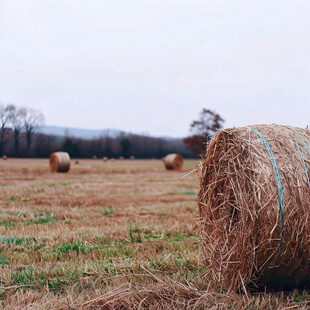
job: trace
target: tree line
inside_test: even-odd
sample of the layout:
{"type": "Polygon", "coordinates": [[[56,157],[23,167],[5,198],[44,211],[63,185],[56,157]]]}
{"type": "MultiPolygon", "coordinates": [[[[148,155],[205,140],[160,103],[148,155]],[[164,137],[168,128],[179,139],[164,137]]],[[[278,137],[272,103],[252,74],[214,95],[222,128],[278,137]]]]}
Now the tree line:
{"type": "Polygon", "coordinates": [[[4,105],[0,103],[0,156],[19,157],[32,157],[47,158],[52,152],[59,151],[64,151],[69,153],[72,158],[84,158],[101,157],[116,158],[122,156],[126,158],[133,156],[137,158],[161,158],[169,153],[178,153],[186,158],[204,155],[207,143],[223,126],[224,120],[220,115],[213,111],[204,108],[199,115],[198,119],[193,121],[190,126],[190,132],[193,134],[183,139],[175,139],[159,138],[141,135],[122,133],[116,137],[102,136],[96,139],[84,139],[72,137],[68,134],[64,137],[39,133],[35,131],[44,124],[44,115],[39,111],[31,108],[23,107],[19,108],[12,104],[4,105]]]}
{"type": "Polygon", "coordinates": [[[43,124],[44,118],[41,112],[31,108],[23,107],[16,107],[15,105],[11,104],[6,105],[0,104],[0,156],[4,156],[8,150],[6,148],[7,144],[13,145],[13,150],[10,155],[14,154],[14,156],[19,157],[20,155],[20,148],[21,140],[24,140],[25,144],[25,155],[29,157],[33,137],[36,129],[43,124]]]}
{"type": "Polygon", "coordinates": [[[44,117],[41,112],[30,108],[23,107],[19,108],[12,104],[6,105],[0,104],[0,156],[17,157],[33,157],[44,158],[49,157],[52,152],[59,151],[64,151],[69,153],[72,158],[92,158],[95,156],[98,158],[106,157],[111,158],[116,158],[122,156],[126,158],[133,156],[137,158],[161,158],[167,154],[175,152],[179,153],[185,157],[193,157],[192,153],[185,144],[182,139],[166,139],[134,134],[122,133],[116,137],[102,136],[96,139],[84,139],[72,137],[69,134],[64,137],[44,134],[36,132],[39,127],[43,125],[44,121],[44,117]]]}

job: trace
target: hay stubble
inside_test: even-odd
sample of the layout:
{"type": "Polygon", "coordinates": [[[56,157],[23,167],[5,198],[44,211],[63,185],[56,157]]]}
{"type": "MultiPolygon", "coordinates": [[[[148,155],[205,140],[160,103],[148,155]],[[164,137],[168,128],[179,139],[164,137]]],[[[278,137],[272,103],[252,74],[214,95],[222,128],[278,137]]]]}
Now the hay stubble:
{"type": "MultiPolygon", "coordinates": [[[[308,293],[294,292],[288,295],[251,296],[248,300],[236,295],[225,296],[209,289],[208,272],[200,260],[196,220],[196,197],[197,179],[194,173],[182,179],[183,173],[165,171],[161,161],[128,160],[103,163],[102,161],[80,160],[80,165],[74,165],[69,174],[50,174],[47,160],[12,160],[0,162],[0,231],[1,235],[0,252],[1,302],[9,309],[119,309],[140,307],[144,309],[184,309],[197,307],[218,309],[254,307],[259,304],[262,309],[280,308],[278,305],[306,307],[308,293]]],[[[185,161],[184,167],[188,172],[195,167],[196,161],[185,161]]]]}

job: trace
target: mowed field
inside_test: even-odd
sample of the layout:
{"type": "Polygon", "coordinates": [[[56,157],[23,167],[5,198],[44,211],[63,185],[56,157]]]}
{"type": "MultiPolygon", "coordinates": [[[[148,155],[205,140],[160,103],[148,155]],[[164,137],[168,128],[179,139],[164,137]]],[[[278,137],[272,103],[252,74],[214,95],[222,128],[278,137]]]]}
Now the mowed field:
{"type": "Polygon", "coordinates": [[[282,292],[270,294],[220,294],[218,289],[211,287],[207,268],[203,264],[199,252],[197,201],[198,178],[195,169],[198,161],[185,161],[183,172],[166,171],[161,160],[120,160],[105,162],[98,160],[79,160],[78,165],[72,160],[70,173],[49,173],[48,160],[10,159],[0,162],[0,200],[1,204],[0,223],[0,290],[2,307],[10,309],[174,309],[196,308],[201,309],[308,309],[308,295],[306,291],[282,292]]]}

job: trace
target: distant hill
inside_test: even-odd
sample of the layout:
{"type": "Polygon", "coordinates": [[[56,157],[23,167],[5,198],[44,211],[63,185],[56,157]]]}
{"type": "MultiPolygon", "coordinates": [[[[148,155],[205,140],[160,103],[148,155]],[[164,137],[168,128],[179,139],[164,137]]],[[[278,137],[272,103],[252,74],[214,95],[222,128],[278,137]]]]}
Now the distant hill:
{"type": "Polygon", "coordinates": [[[97,130],[85,129],[68,127],[52,126],[42,126],[36,131],[39,133],[45,134],[47,135],[64,136],[68,135],[72,137],[85,139],[92,140],[90,139],[95,139],[99,137],[103,137],[108,136],[113,137],[117,137],[122,131],[114,129],[107,129],[97,130]]]}

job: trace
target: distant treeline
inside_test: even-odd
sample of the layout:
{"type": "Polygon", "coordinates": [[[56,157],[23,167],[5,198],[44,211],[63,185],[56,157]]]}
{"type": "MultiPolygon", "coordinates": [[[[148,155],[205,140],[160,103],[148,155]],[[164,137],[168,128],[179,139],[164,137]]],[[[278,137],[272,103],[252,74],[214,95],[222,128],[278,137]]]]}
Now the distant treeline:
{"type": "Polygon", "coordinates": [[[195,157],[184,143],[182,139],[167,139],[123,133],[116,137],[102,137],[95,139],[89,140],[71,137],[70,136],[64,137],[35,133],[33,134],[30,149],[28,149],[26,133],[21,132],[19,136],[18,154],[16,154],[16,148],[13,129],[7,129],[5,135],[5,146],[3,154],[9,157],[33,157],[44,158],[49,157],[52,152],[59,151],[64,151],[69,153],[72,158],[92,158],[95,156],[98,158],[106,157],[111,158],[117,158],[121,156],[128,158],[135,155],[135,158],[161,158],[167,154],[176,152],[187,158],[195,157]]]}
{"type": "Polygon", "coordinates": [[[44,117],[40,111],[25,107],[17,107],[13,104],[9,104],[5,105],[0,103],[0,156],[17,157],[33,157],[44,158],[49,157],[52,152],[59,151],[64,151],[69,153],[72,158],[92,158],[95,156],[98,158],[104,157],[115,158],[122,156],[126,158],[133,156],[137,158],[161,158],[168,153],[179,153],[185,157],[192,157],[193,154],[184,143],[182,139],[170,139],[156,138],[147,136],[137,135],[123,133],[115,137],[103,136],[100,138],[91,140],[74,138],[69,136],[63,137],[38,133],[37,130],[44,122],[44,117]]]}

